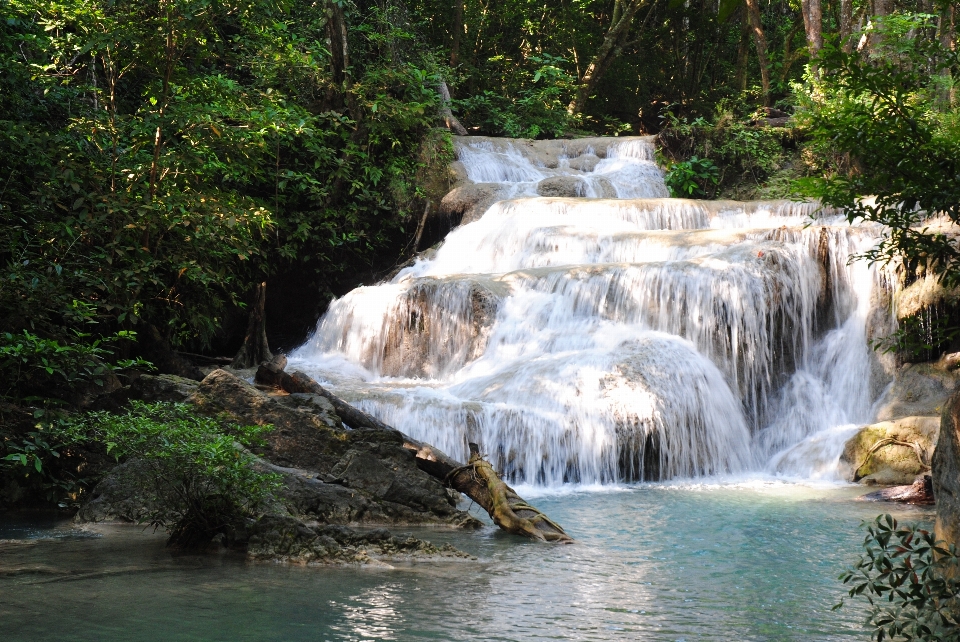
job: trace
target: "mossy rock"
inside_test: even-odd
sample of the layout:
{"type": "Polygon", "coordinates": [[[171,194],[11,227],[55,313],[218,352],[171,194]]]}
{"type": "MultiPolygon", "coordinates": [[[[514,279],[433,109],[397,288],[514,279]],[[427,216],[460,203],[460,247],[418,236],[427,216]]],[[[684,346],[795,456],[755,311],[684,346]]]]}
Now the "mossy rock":
{"type": "Polygon", "coordinates": [[[850,481],[872,484],[887,485],[911,484],[918,475],[929,472],[931,460],[939,432],[940,418],[933,416],[913,416],[882,422],[864,427],[846,443],[840,462],[842,476],[850,481]]]}

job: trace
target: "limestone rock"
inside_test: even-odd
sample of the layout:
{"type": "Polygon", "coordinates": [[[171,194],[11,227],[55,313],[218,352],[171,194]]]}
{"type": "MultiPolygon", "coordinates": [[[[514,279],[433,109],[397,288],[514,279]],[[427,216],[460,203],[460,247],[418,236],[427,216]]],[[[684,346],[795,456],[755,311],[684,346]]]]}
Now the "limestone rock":
{"type": "Polygon", "coordinates": [[[334,480],[338,484],[364,496],[376,509],[358,510],[363,504],[350,503],[339,509],[334,507],[335,496],[329,492],[311,501],[328,508],[316,510],[323,514],[352,514],[350,521],[377,521],[413,523],[436,522],[459,524],[464,522],[464,516],[441,483],[417,467],[414,455],[403,447],[403,436],[397,432],[345,429],[329,401],[320,395],[306,394],[269,394],[221,370],[213,372],[201,383],[191,401],[203,411],[213,414],[225,413],[234,421],[245,424],[274,424],[274,430],[266,434],[266,446],[254,452],[275,465],[308,471],[321,480],[334,480]]]}
{"type": "Polygon", "coordinates": [[[184,402],[197,391],[198,381],[175,375],[151,375],[143,374],[131,383],[129,394],[130,398],[151,402],[184,402]]]}
{"type": "Polygon", "coordinates": [[[587,172],[593,172],[600,160],[596,155],[588,153],[571,159],[567,162],[570,168],[578,171],[587,172]]]}
{"type": "MultiPolygon", "coordinates": [[[[330,523],[403,524],[438,523],[475,528],[477,521],[456,508],[457,497],[450,494],[441,482],[418,468],[414,454],[403,447],[403,436],[397,432],[346,429],[327,398],[314,394],[272,394],[259,389],[224,370],[216,370],[198,384],[189,399],[201,412],[246,425],[272,424],[275,428],[265,436],[265,445],[254,450],[263,460],[258,464],[281,475],[282,485],[269,512],[275,515],[293,515],[330,523]]],[[[151,496],[144,488],[143,475],[134,474],[135,461],[118,467],[97,486],[78,514],[78,521],[139,520],[151,496]]]]}
{"type": "Polygon", "coordinates": [[[913,416],[890,421],[886,421],[863,427],[857,434],[846,443],[840,462],[840,473],[845,479],[869,484],[890,485],[912,484],[917,476],[927,472],[936,446],[940,422],[937,417],[913,416]]]}
{"type": "Polygon", "coordinates": [[[932,462],[933,492],[936,498],[937,510],[935,530],[937,538],[945,541],[949,544],[960,544],[960,393],[954,393],[946,403],[941,418],[940,435],[932,462]]]}
{"type": "Polygon", "coordinates": [[[886,421],[903,417],[916,416],[939,416],[944,403],[957,388],[960,381],[960,374],[949,371],[933,363],[905,364],[897,373],[893,383],[881,401],[877,416],[877,421],[886,421]]]}
{"type": "Polygon", "coordinates": [[[384,528],[363,533],[341,526],[327,525],[319,526],[309,525],[289,517],[265,516],[248,527],[247,555],[253,559],[305,564],[374,564],[384,559],[438,558],[461,559],[472,557],[446,544],[439,546],[411,537],[396,537],[384,528]]]}
{"type": "Polygon", "coordinates": [[[546,197],[580,197],[586,194],[587,187],[585,182],[581,179],[575,176],[555,176],[541,180],[537,185],[537,191],[538,195],[546,197]]]}
{"type": "Polygon", "coordinates": [[[441,201],[438,214],[446,215],[452,220],[459,220],[461,224],[466,224],[479,219],[493,203],[500,199],[501,187],[494,183],[464,183],[450,191],[441,201]]]}
{"type": "Polygon", "coordinates": [[[902,319],[918,314],[925,309],[946,301],[955,301],[960,294],[960,288],[946,288],[936,277],[935,273],[928,273],[901,291],[896,298],[896,311],[898,319],[902,319]]]}

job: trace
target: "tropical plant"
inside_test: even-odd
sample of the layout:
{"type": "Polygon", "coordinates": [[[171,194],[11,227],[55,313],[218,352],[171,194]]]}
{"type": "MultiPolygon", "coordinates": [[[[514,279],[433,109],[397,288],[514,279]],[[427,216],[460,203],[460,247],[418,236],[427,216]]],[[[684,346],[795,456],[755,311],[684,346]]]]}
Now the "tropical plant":
{"type": "MultiPolygon", "coordinates": [[[[863,546],[864,552],[855,565],[840,576],[842,582],[850,586],[848,596],[866,599],[869,606],[866,621],[873,638],[879,642],[886,640],[909,642],[954,642],[960,639],[960,556],[953,545],[947,547],[936,541],[933,533],[917,525],[902,525],[889,515],[880,515],[872,522],[864,525],[867,531],[863,546]]],[[[834,609],[844,606],[842,601],[834,609]]]]}
{"type": "Polygon", "coordinates": [[[710,160],[692,156],[689,160],[674,162],[668,166],[664,179],[673,197],[684,198],[696,198],[705,196],[709,188],[717,185],[719,178],[719,168],[710,160]]]}

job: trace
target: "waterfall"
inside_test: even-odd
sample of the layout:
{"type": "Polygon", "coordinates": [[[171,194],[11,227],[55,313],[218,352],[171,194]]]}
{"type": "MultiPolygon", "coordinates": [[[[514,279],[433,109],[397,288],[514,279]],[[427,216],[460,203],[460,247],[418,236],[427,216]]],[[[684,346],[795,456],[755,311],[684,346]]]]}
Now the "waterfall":
{"type": "Polygon", "coordinates": [[[294,364],[331,386],[336,393],[380,419],[463,460],[475,441],[509,481],[529,484],[596,483],[740,473],[759,470],[804,477],[830,477],[850,426],[869,421],[876,374],[866,335],[875,290],[881,286],[875,269],[849,258],[877,243],[878,228],[848,225],[842,216],[811,203],[706,201],[668,198],[650,138],[534,142],[487,139],[458,143],[458,157],[470,181],[499,184],[503,198],[478,219],[453,230],[436,252],[401,271],[388,283],[358,288],[332,303],[313,336],[290,357],[294,364]],[[577,197],[537,196],[560,184],[577,197]]]}

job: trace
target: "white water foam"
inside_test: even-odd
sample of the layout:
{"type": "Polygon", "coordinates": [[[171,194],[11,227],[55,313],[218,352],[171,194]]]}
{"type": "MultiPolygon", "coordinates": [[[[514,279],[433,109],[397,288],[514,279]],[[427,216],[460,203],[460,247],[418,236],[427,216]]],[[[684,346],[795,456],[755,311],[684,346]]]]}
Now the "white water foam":
{"type": "Polygon", "coordinates": [[[848,259],[877,241],[876,228],[848,226],[835,212],[819,212],[815,204],[778,201],[743,203],[651,198],[666,193],[650,141],[637,139],[609,147],[590,172],[570,169],[571,159],[562,157],[555,168],[540,167],[511,145],[463,145],[459,157],[472,181],[508,184],[512,194],[530,196],[496,203],[478,220],[454,230],[435,254],[400,272],[390,283],[359,288],[332,303],[313,337],[291,356],[295,365],[330,383],[338,394],[395,427],[464,460],[468,442],[477,442],[511,482],[541,486],[609,484],[644,479],[684,479],[762,471],[789,479],[834,480],[844,434],[871,419],[871,356],[866,339],[872,292],[880,284],[873,268],[848,259]],[[537,182],[553,176],[577,176],[615,186],[617,198],[535,198],[537,182]]]}

